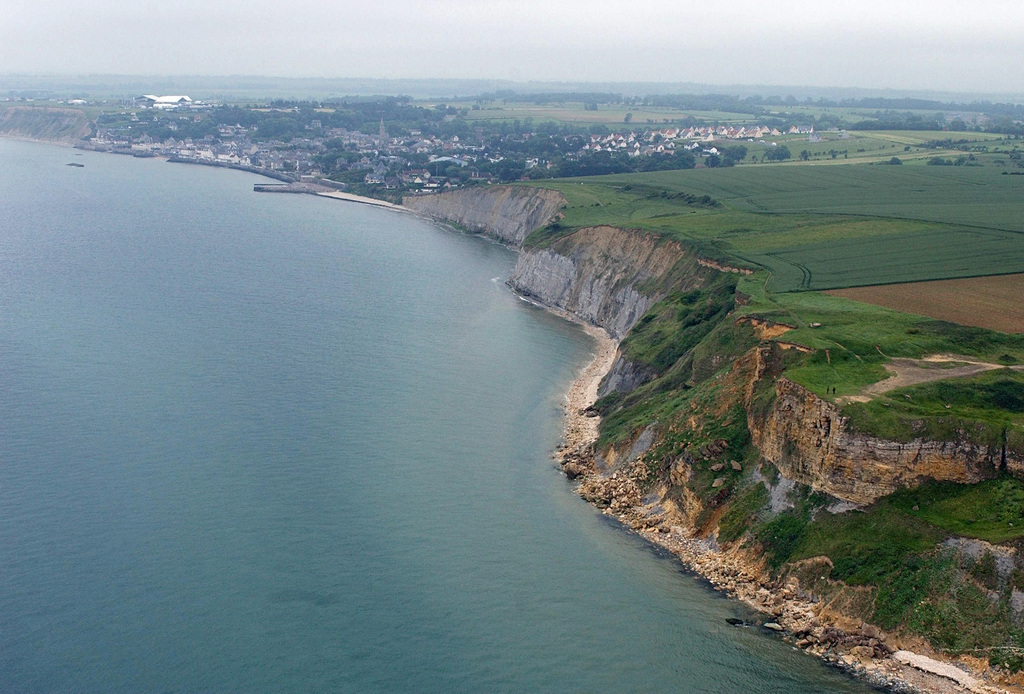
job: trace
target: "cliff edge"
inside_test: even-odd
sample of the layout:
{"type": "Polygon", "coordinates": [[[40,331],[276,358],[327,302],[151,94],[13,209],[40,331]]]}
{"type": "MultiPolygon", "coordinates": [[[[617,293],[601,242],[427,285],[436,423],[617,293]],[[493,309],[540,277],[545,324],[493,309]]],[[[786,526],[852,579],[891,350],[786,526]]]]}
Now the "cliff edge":
{"type": "Polygon", "coordinates": [[[43,107],[11,106],[0,108],[0,136],[70,145],[85,137],[90,131],[89,119],[82,110],[43,107]]]}
{"type": "MultiPolygon", "coordinates": [[[[1024,380],[1016,369],[994,369],[977,382],[951,383],[940,390],[886,391],[883,399],[851,404],[835,394],[837,358],[861,364],[888,360],[880,346],[853,357],[823,339],[831,327],[783,309],[765,292],[765,278],[701,256],[697,248],[654,233],[601,225],[567,228],[560,222],[561,194],[529,187],[497,186],[405,199],[406,208],[498,239],[522,251],[507,284],[522,295],[605,330],[619,343],[613,362],[604,351],[601,400],[568,414],[589,433],[559,450],[560,463],[582,496],[650,540],[668,548],[718,586],[760,610],[771,628],[799,647],[886,686],[943,692],[970,682],[970,691],[991,691],[1024,683],[1024,558],[1024,537],[1012,521],[1024,526],[1024,439],[1011,415],[1024,409],[1024,380]],[[971,417],[981,411],[999,414],[984,422],[971,417]],[[1002,412],[1000,401],[1019,408],[1002,412]]],[[[920,322],[904,332],[931,335],[932,344],[986,349],[1007,365],[1024,361],[1024,345],[1006,337],[961,334],[947,325],[920,322]]]]}
{"type": "Polygon", "coordinates": [[[404,207],[435,220],[451,224],[475,233],[483,233],[512,246],[519,247],[531,232],[553,220],[565,204],[565,200],[561,193],[546,189],[501,185],[496,186],[468,188],[460,190],[431,195],[405,196],[402,203],[404,207]]]}

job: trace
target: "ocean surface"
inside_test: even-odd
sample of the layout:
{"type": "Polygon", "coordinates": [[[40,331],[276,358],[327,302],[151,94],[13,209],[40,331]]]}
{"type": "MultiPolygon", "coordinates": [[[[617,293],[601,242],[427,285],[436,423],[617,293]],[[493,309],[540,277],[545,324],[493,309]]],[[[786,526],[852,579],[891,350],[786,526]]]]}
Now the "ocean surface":
{"type": "Polygon", "coordinates": [[[752,615],[576,497],[548,457],[559,438],[562,395],[594,347],[581,329],[520,301],[502,284],[516,262],[513,251],[396,212],[308,196],[253,194],[250,174],[0,140],[0,692],[860,692],[869,690],[758,629],[729,627],[726,617],[752,615]]]}

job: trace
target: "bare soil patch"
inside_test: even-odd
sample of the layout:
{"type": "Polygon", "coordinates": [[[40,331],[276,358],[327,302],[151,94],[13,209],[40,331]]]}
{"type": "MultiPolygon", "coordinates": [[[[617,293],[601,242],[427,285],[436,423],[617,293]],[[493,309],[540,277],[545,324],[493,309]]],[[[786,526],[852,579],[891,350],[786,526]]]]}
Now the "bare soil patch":
{"type": "Polygon", "coordinates": [[[1024,333],[1024,274],[1016,274],[964,279],[934,281],[830,290],[828,294],[911,313],[971,326],[986,328],[1009,333],[1024,333]]]}
{"type": "Polygon", "coordinates": [[[847,402],[867,402],[875,396],[900,388],[941,380],[971,376],[987,371],[1006,368],[1018,371],[1024,370],[1024,365],[1006,367],[999,364],[978,361],[966,356],[943,354],[927,356],[921,359],[894,358],[884,365],[889,377],[866,387],[860,394],[840,397],[836,400],[840,404],[847,402]]]}

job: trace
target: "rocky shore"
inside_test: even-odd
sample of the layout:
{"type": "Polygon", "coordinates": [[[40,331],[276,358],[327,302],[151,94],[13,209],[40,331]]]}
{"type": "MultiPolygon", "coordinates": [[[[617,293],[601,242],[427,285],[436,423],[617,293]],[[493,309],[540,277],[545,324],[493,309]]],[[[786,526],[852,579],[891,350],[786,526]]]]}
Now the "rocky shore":
{"type": "Polygon", "coordinates": [[[563,470],[572,479],[589,472],[593,454],[593,447],[597,440],[600,419],[592,408],[598,397],[598,389],[603,378],[611,368],[617,353],[617,342],[603,329],[583,323],[584,330],[595,339],[597,344],[594,356],[571,385],[566,395],[566,400],[562,442],[555,454],[563,470]]]}
{"type": "MultiPolygon", "coordinates": [[[[714,538],[702,539],[677,522],[678,516],[657,502],[645,503],[642,482],[646,467],[641,458],[608,475],[598,471],[594,461],[600,418],[592,406],[597,401],[599,385],[614,363],[618,344],[601,329],[586,325],[587,331],[598,340],[597,352],[567,392],[563,442],[553,455],[568,478],[577,481],[576,492],[647,540],[674,553],[688,568],[708,579],[714,587],[741,601],[764,616],[757,623],[740,625],[766,629],[803,650],[879,688],[894,692],[925,692],[943,694],[970,692],[977,694],[1023,691],[993,685],[970,673],[985,671],[985,661],[964,657],[954,664],[943,659],[920,640],[907,641],[864,622],[851,620],[801,589],[799,580],[791,574],[773,580],[760,556],[740,548],[718,546],[714,538]]],[[[813,571],[813,560],[807,560],[806,568],[813,571]]]]}
{"type": "Polygon", "coordinates": [[[434,220],[483,233],[520,250],[520,258],[507,284],[525,299],[584,326],[597,341],[596,353],[567,392],[563,441],[554,456],[583,497],[643,537],[673,552],[686,566],[707,578],[717,588],[747,604],[763,616],[749,627],[763,629],[884,690],[903,692],[980,692],[1023,691],[1014,680],[1010,689],[997,687],[978,673],[986,673],[987,661],[961,656],[955,663],[933,652],[925,641],[889,634],[850,616],[847,601],[869,598],[858,588],[831,581],[821,565],[827,558],[810,559],[774,578],[757,552],[730,544],[720,546],[714,537],[693,531],[693,517],[700,507],[698,498],[671,501],[665,489],[650,489],[650,471],[643,454],[658,436],[653,424],[633,443],[630,451],[596,451],[600,419],[594,407],[602,380],[609,374],[606,391],[634,387],[650,376],[617,352],[617,343],[666,292],[698,289],[715,273],[737,270],[705,261],[690,250],[636,231],[608,226],[581,228],[541,246],[523,247],[522,239],[533,229],[557,217],[561,200],[541,194],[539,189],[495,186],[405,201],[405,206],[434,220]],[[821,599],[822,584],[840,598],[821,599]]]}

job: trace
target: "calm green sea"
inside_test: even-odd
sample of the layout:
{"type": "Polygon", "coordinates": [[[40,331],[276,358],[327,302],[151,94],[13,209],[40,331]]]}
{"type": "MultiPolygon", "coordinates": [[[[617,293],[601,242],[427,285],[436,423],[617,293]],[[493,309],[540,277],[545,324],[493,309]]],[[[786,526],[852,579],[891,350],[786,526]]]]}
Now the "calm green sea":
{"type": "Polygon", "coordinates": [[[593,347],[580,329],[519,301],[502,283],[516,261],[511,250],[394,212],[306,196],[254,194],[248,174],[0,140],[0,692],[856,692],[865,688],[755,629],[729,628],[724,619],[746,614],[665,556],[576,498],[548,457],[559,436],[562,393],[593,347]]]}

